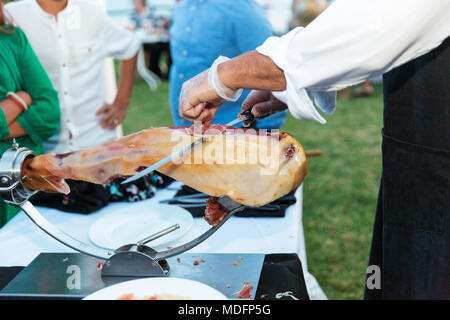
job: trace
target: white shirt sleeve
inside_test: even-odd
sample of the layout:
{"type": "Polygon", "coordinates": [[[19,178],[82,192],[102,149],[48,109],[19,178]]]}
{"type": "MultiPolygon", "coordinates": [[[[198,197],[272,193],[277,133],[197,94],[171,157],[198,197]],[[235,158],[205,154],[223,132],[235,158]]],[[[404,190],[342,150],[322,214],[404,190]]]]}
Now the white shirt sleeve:
{"type": "Polygon", "coordinates": [[[287,88],[285,93],[275,93],[282,101],[287,102],[291,112],[297,119],[313,119],[322,123],[326,122],[313,106],[312,99],[325,113],[332,113],[334,109],[333,100],[333,92],[386,72],[428,52],[440,45],[450,34],[450,1],[446,0],[376,0],[337,0],[306,28],[297,28],[282,37],[271,37],[261,46],[257,48],[258,52],[271,58],[285,73],[287,88]]]}
{"type": "Polygon", "coordinates": [[[139,40],[134,33],[126,29],[122,26],[113,20],[105,14],[103,17],[104,19],[104,24],[102,42],[106,57],[113,57],[120,60],[127,60],[131,58],[136,55],[139,50],[141,44],[139,40]]]}

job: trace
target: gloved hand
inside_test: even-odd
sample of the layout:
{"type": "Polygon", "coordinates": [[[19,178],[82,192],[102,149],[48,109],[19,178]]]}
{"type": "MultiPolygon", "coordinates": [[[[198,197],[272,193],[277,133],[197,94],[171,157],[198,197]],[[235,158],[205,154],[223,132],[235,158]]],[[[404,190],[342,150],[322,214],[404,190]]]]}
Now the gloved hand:
{"type": "Polygon", "coordinates": [[[183,118],[190,121],[200,121],[208,126],[211,123],[219,107],[227,101],[237,101],[242,93],[242,90],[235,91],[226,87],[221,81],[218,74],[217,69],[220,64],[228,60],[228,58],[223,57],[219,57],[214,63],[211,68],[201,73],[183,84],[179,101],[179,115],[183,118]]]}
{"type": "Polygon", "coordinates": [[[262,119],[267,117],[271,115],[285,110],[288,108],[286,104],[274,97],[271,91],[257,90],[253,90],[246,98],[242,105],[241,112],[251,110],[252,114],[258,119],[262,119]]]}

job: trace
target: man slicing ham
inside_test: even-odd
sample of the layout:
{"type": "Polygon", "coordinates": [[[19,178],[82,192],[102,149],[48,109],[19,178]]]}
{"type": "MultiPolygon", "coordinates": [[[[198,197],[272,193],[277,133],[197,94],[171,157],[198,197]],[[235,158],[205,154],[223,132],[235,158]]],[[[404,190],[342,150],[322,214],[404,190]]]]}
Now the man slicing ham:
{"type": "Polygon", "coordinates": [[[446,0],[431,0],[426,2],[419,0],[349,0],[343,1],[337,0],[321,15],[304,29],[298,28],[282,37],[271,37],[259,48],[230,60],[221,57],[212,67],[184,84],[180,99],[180,115],[187,120],[200,121],[208,125],[221,105],[235,95],[239,89],[255,89],[243,104],[242,110],[250,110],[259,119],[288,108],[296,119],[310,119],[326,123],[314,104],[325,113],[333,113],[335,105],[335,91],[358,83],[383,73],[384,84],[383,171],[369,265],[381,269],[381,286],[366,287],[365,295],[366,299],[450,299],[450,252],[449,248],[450,178],[450,90],[448,86],[450,71],[450,2],[446,0]]]}

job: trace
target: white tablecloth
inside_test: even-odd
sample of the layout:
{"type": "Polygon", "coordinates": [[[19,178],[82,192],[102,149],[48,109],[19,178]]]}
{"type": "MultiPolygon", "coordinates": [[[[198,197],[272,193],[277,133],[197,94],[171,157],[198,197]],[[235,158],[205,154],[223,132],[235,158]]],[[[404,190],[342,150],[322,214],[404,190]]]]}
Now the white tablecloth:
{"type": "MultiPolygon", "coordinates": [[[[219,230],[203,243],[188,252],[195,253],[297,253],[302,263],[309,292],[320,289],[315,280],[308,272],[307,267],[302,221],[302,186],[296,192],[297,203],[287,209],[285,218],[253,218],[231,217],[219,230]]],[[[0,266],[26,266],[42,252],[73,252],[73,250],[58,242],[38,228],[24,213],[20,213],[0,230],[0,266]]],[[[135,204],[121,202],[111,204],[95,213],[87,215],[66,213],[54,209],[38,208],[43,216],[56,226],[81,241],[91,243],[89,239],[89,228],[96,220],[112,211],[121,210],[132,212],[135,204]]],[[[182,244],[205,232],[210,227],[202,218],[194,218],[193,226],[186,235],[179,239],[177,243],[170,243],[171,247],[182,244]]],[[[181,187],[180,183],[173,183],[168,190],[159,190],[154,198],[145,201],[151,206],[160,200],[171,198],[176,192],[173,188],[181,187]]]]}

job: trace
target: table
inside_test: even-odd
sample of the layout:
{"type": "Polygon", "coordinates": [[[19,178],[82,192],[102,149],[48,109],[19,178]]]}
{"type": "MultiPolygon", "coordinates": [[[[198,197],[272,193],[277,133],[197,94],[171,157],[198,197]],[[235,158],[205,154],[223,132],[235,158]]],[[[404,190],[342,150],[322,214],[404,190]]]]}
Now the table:
{"type": "MultiPolygon", "coordinates": [[[[296,192],[297,202],[287,209],[285,218],[252,218],[232,217],[213,235],[203,243],[188,252],[193,253],[263,253],[267,254],[278,253],[296,253],[301,260],[307,286],[311,299],[322,299],[326,298],[313,276],[308,273],[304,241],[302,221],[302,186],[296,192]]],[[[0,267],[11,266],[26,266],[42,252],[74,252],[74,251],[53,239],[32,223],[24,213],[20,213],[0,230],[0,267]]],[[[97,212],[87,215],[73,214],[47,208],[38,208],[43,216],[56,226],[81,241],[89,243],[89,228],[96,220],[114,210],[132,211],[135,204],[121,202],[111,204],[97,212]]],[[[195,218],[193,225],[189,232],[171,246],[176,246],[194,238],[206,231],[210,227],[202,218],[195,218]]],[[[159,200],[171,198],[182,185],[175,181],[169,188],[158,191],[154,198],[145,200],[149,206],[156,204],[159,200]]]]}

